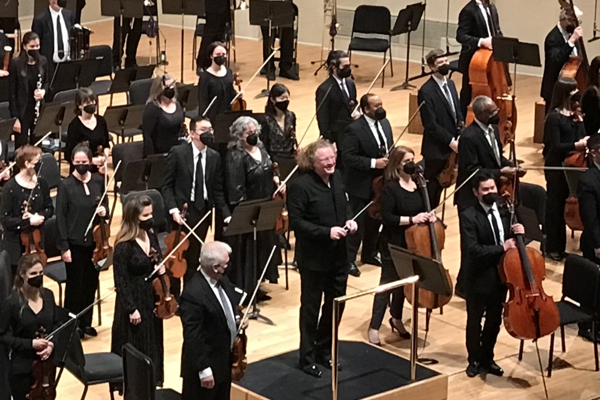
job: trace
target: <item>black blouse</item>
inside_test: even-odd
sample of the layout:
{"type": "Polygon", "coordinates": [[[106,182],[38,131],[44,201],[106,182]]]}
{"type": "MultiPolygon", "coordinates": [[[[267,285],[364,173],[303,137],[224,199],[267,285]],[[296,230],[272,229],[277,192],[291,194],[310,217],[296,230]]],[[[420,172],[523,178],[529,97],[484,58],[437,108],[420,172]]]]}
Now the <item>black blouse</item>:
{"type": "Polygon", "coordinates": [[[168,153],[172,147],[178,145],[181,134],[181,129],[185,119],[183,110],[178,102],[176,102],[176,108],[175,112],[171,113],[166,112],[158,105],[154,103],[148,103],[144,111],[142,128],[144,145],[143,149],[144,157],[154,154],[161,154],[168,153]]]}
{"type": "Polygon", "coordinates": [[[295,134],[296,128],[296,117],[294,113],[286,110],[283,130],[273,115],[266,114],[258,121],[261,126],[261,131],[260,138],[264,145],[267,152],[271,155],[279,153],[293,154],[295,142],[292,138],[295,134]]]}
{"type": "Polygon", "coordinates": [[[543,154],[546,166],[561,166],[564,159],[568,156],[571,151],[575,150],[574,143],[582,138],[586,135],[584,124],[581,122],[575,122],[572,117],[565,116],[557,110],[553,110],[548,113],[546,118],[544,130],[544,145],[543,154]]]}
{"type": "Polygon", "coordinates": [[[230,148],[226,156],[225,161],[227,196],[231,208],[244,201],[270,198],[274,191],[273,172],[271,159],[263,147],[259,143],[259,147],[261,154],[261,160],[260,162],[255,159],[243,149],[236,147],[230,148]]]}
{"type": "Polygon", "coordinates": [[[78,115],[71,122],[68,127],[66,144],[65,149],[65,158],[70,164],[72,159],[72,151],[77,145],[85,141],[89,142],[89,147],[92,153],[96,154],[98,146],[102,146],[102,148],[109,148],[109,135],[107,123],[103,116],[96,115],[97,122],[96,127],[92,130],[85,126],[78,115]]]}
{"type": "Polygon", "coordinates": [[[383,227],[381,237],[383,247],[387,250],[387,244],[389,243],[406,248],[405,232],[409,225],[400,225],[400,219],[402,216],[407,217],[413,217],[422,212],[426,211],[425,204],[421,192],[418,188],[412,192],[408,191],[402,187],[398,181],[390,181],[385,184],[381,194],[381,212],[383,227]]]}
{"type": "Polygon", "coordinates": [[[234,83],[232,70],[228,68],[226,74],[222,77],[216,76],[204,70],[200,75],[198,97],[199,95],[199,115],[203,115],[215,96],[218,96],[206,115],[214,125],[216,120],[216,116],[230,110],[230,103],[237,94],[233,85],[234,83]]]}

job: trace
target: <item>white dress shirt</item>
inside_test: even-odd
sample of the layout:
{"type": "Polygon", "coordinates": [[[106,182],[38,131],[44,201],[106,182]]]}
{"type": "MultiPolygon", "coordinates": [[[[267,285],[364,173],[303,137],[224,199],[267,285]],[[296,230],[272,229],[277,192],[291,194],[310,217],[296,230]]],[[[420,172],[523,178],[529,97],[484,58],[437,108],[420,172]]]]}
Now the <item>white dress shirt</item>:
{"type": "MultiPolygon", "coordinates": [[[[365,115],[365,118],[377,143],[378,147],[385,146],[386,152],[389,148],[385,134],[382,126],[380,122],[373,119],[365,115]],[[377,129],[378,126],[384,141],[384,144],[380,143],[379,136],[377,129]]],[[[370,165],[371,169],[376,169],[376,158],[372,158],[370,165]]]]}
{"type": "Polygon", "coordinates": [[[346,93],[346,94],[350,99],[349,91],[347,87],[346,81],[346,77],[341,79],[334,75],[332,75],[337,82],[341,90],[346,93]]]}
{"type": "MultiPolygon", "coordinates": [[[[483,17],[485,21],[488,33],[488,38],[492,36],[491,24],[490,26],[489,16],[486,8],[481,1],[482,0],[476,0],[476,2],[483,17]]],[[[490,10],[490,14],[491,16],[491,12],[490,10]]],[[[479,45],[480,47],[480,42],[479,45]]]]}
{"type": "MultiPolygon", "coordinates": [[[[193,160],[192,187],[190,197],[190,201],[193,202],[195,201],[196,175],[196,169],[197,165],[198,157],[201,153],[202,157],[201,163],[203,172],[203,189],[204,199],[207,200],[206,173],[206,157],[207,151],[206,147],[201,152],[193,142],[191,143],[193,154],[193,160]]],[[[169,210],[170,215],[180,211],[176,208],[174,208],[169,210]]]]}
{"type": "Polygon", "coordinates": [[[53,62],[62,62],[68,60],[70,52],[69,41],[70,35],[67,29],[64,17],[62,13],[62,8],[58,11],[53,10],[51,7],[49,8],[50,12],[52,21],[53,31],[54,47],[53,52],[53,62]],[[62,59],[58,52],[58,43],[57,22],[57,18],[60,18],[64,52],[62,59]]]}
{"type": "Polygon", "coordinates": [[[496,139],[494,130],[492,126],[483,124],[479,120],[475,119],[475,121],[484,132],[489,145],[492,149],[497,161],[500,166],[501,164],[501,153],[496,139]]]}
{"type": "Polygon", "coordinates": [[[494,231],[492,219],[492,215],[496,220],[498,227],[499,232],[500,244],[501,246],[505,240],[503,223],[498,208],[497,203],[494,203],[491,207],[481,201],[480,204],[484,210],[487,218],[490,224],[492,231],[494,231]],[[492,214],[489,213],[490,209],[492,210],[492,214]]]}
{"type": "Polygon", "coordinates": [[[574,44],[569,41],[571,34],[570,34],[565,30],[561,27],[560,23],[558,23],[557,26],[560,32],[564,38],[566,43],[568,43],[571,48],[572,48],[571,56],[576,56],[578,55],[577,48],[574,44]]]}

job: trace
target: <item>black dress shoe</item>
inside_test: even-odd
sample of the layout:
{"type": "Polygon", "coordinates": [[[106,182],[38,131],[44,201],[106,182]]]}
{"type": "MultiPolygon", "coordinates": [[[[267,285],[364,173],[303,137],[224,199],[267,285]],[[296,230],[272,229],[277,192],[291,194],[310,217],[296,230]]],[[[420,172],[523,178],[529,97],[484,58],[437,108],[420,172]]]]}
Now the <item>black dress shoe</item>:
{"type": "Polygon", "coordinates": [[[349,274],[355,277],[360,277],[361,273],[354,262],[351,262],[350,265],[349,274]]]}
{"type": "Polygon", "coordinates": [[[480,366],[479,362],[472,362],[471,364],[470,362],[466,370],[466,373],[468,377],[472,378],[478,375],[480,371],[480,366]]]}
{"type": "MultiPolygon", "coordinates": [[[[578,335],[579,336],[583,338],[585,340],[589,342],[594,343],[594,338],[591,329],[588,329],[584,330],[579,330],[578,335]]],[[[597,342],[600,342],[600,340],[598,340],[600,337],[597,332],[597,342]]]]}
{"type": "Polygon", "coordinates": [[[280,75],[280,77],[292,80],[297,81],[300,79],[298,75],[292,68],[287,68],[289,69],[280,69],[279,77],[280,75]]]}
{"type": "Polygon", "coordinates": [[[84,339],[85,335],[84,331],[80,328],[78,327],[76,330],[78,335],[80,339],[84,339]]]}
{"type": "Polygon", "coordinates": [[[97,337],[98,335],[96,329],[90,326],[83,328],[83,332],[86,333],[84,334],[92,337],[97,337]]]}
{"type": "Polygon", "coordinates": [[[492,361],[486,366],[482,366],[480,369],[482,374],[483,373],[488,373],[499,377],[503,376],[504,372],[502,368],[496,363],[496,362],[492,361]]]}
{"type": "Polygon", "coordinates": [[[267,76],[268,80],[272,81],[276,81],[275,67],[268,68],[267,65],[260,70],[260,75],[265,76],[267,76]]]}
{"type": "Polygon", "coordinates": [[[316,378],[321,378],[322,374],[322,372],[318,366],[313,363],[302,367],[302,371],[307,374],[316,378]]]}
{"type": "MultiPolygon", "coordinates": [[[[324,356],[322,357],[317,357],[317,363],[325,367],[326,368],[331,370],[332,368],[332,361],[331,356],[324,356]]],[[[338,361],[338,371],[342,371],[343,369],[340,363],[338,361]]]]}
{"type": "Polygon", "coordinates": [[[547,253],[547,257],[555,261],[559,262],[563,260],[564,259],[564,255],[562,253],[554,252],[550,252],[552,253],[547,253]]]}
{"type": "Polygon", "coordinates": [[[381,267],[381,261],[380,257],[376,256],[374,256],[374,257],[366,259],[361,259],[362,264],[368,264],[381,267]]]}

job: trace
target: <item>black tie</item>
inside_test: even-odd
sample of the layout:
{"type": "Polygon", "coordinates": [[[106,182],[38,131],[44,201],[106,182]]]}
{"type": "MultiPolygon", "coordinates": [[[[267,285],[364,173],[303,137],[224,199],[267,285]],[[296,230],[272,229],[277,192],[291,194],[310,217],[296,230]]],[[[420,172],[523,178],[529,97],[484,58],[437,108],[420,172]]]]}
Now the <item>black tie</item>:
{"type": "Polygon", "coordinates": [[[59,59],[63,60],[65,56],[65,52],[63,40],[63,36],[61,19],[61,15],[60,12],[57,16],[56,24],[57,34],[57,41],[58,55],[59,59]]]}
{"type": "Polygon", "coordinates": [[[202,210],[204,207],[204,194],[203,190],[204,182],[204,176],[202,166],[202,153],[199,153],[197,162],[196,167],[195,193],[195,204],[197,209],[202,210]]]}
{"type": "Polygon", "coordinates": [[[387,150],[386,145],[386,143],[384,139],[384,136],[381,130],[380,125],[378,121],[375,121],[375,125],[377,133],[378,134],[380,155],[382,156],[386,154],[387,150]]]}
{"type": "Polygon", "coordinates": [[[493,212],[493,208],[488,211],[488,214],[491,218],[493,231],[494,231],[495,240],[497,245],[498,245],[502,244],[500,238],[499,228],[497,222],[497,221],[493,212]]]}

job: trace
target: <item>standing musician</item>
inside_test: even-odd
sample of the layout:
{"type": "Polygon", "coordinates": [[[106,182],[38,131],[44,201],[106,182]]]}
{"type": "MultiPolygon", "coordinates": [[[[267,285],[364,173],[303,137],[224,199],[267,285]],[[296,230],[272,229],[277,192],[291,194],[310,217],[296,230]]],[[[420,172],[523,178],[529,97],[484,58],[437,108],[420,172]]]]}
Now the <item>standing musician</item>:
{"type": "Polygon", "coordinates": [[[24,252],[20,236],[23,233],[29,232],[33,229],[43,229],[43,225],[46,220],[52,217],[54,211],[48,185],[44,178],[38,177],[37,172],[41,166],[41,148],[30,145],[26,145],[17,149],[15,153],[15,162],[20,171],[3,186],[0,208],[0,221],[4,229],[5,236],[3,247],[9,254],[14,273],[19,259],[24,252]],[[23,205],[27,201],[31,210],[23,214],[23,205]]]}
{"type": "Polygon", "coordinates": [[[588,86],[582,95],[581,104],[581,110],[583,114],[584,124],[587,136],[594,136],[600,132],[600,56],[596,56],[591,62],[588,72],[588,86]]]}
{"type": "MultiPolygon", "coordinates": [[[[121,355],[123,344],[130,343],[153,361],[157,385],[162,386],[164,376],[163,321],[154,315],[155,303],[155,297],[151,280],[145,280],[153,271],[156,265],[154,258],[155,253],[160,251],[158,240],[153,230],[153,209],[151,199],[146,195],[132,196],[126,199],[123,209],[123,217],[120,230],[115,240],[114,257],[114,278],[116,290],[116,297],[111,339],[111,352],[121,355]]],[[[164,275],[166,271],[164,265],[158,270],[157,275],[164,275]]]]}
{"type": "Polygon", "coordinates": [[[172,147],[179,144],[179,140],[182,134],[182,128],[185,121],[185,116],[182,108],[177,99],[177,90],[175,80],[172,76],[165,74],[155,78],[152,84],[149,97],[144,111],[142,128],[144,145],[143,150],[144,157],[155,154],[164,154],[169,152],[172,147]]]}
{"type": "Polygon", "coordinates": [[[226,400],[230,398],[232,365],[233,359],[232,346],[237,334],[237,312],[242,292],[234,286],[224,274],[228,266],[232,247],[222,242],[208,242],[203,246],[200,258],[200,269],[194,272],[193,277],[185,287],[181,297],[180,312],[183,329],[182,372],[183,381],[182,394],[183,400],[205,399],[210,400],[226,400]]]}
{"type": "MultiPolygon", "coordinates": [[[[390,160],[384,171],[385,184],[381,194],[381,214],[383,226],[379,244],[382,257],[382,265],[379,285],[389,283],[400,279],[393,263],[388,245],[393,244],[407,249],[405,234],[407,229],[414,224],[422,224],[436,221],[435,213],[427,213],[424,200],[416,182],[404,170],[404,166],[410,163],[414,163],[414,150],[404,146],[398,146],[390,153],[390,160]]],[[[401,338],[407,339],[411,336],[402,323],[402,316],[405,297],[403,287],[389,291],[376,294],[373,301],[372,315],[368,332],[368,339],[371,344],[381,345],[379,330],[389,303],[391,317],[389,321],[392,332],[396,330],[401,338]]]]}
{"type": "MultiPolygon", "coordinates": [[[[2,304],[0,315],[0,342],[11,350],[10,373],[10,388],[13,400],[26,400],[35,381],[32,371],[32,365],[35,360],[46,360],[53,355],[54,342],[38,337],[38,332],[42,327],[46,333],[51,333],[67,316],[56,306],[53,292],[43,287],[43,264],[37,255],[30,254],[24,256],[20,259],[14,281],[13,291],[9,298],[2,304]]],[[[5,392],[9,389],[3,387],[2,391],[5,392]]]]}
{"type": "MultiPolygon", "coordinates": [[[[103,149],[101,153],[92,158],[92,165],[91,172],[97,172],[105,163],[110,151],[110,139],[107,123],[103,116],[97,114],[98,110],[97,105],[98,104],[97,97],[91,88],[82,88],[78,90],[75,99],[75,112],[76,116],[71,122],[68,127],[65,149],[65,157],[71,164],[72,158],[72,154],[75,147],[83,142],[87,142],[91,151],[96,153],[99,147],[103,149]]],[[[73,169],[72,163],[70,168],[73,169]]]]}
{"type": "Polygon", "coordinates": [[[120,17],[115,17],[113,27],[113,43],[112,47],[113,55],[113,69],[116,71],[122,68],[122,60],[124,45],[127,44],[125,54],[125,68],[137,67],[137,51],[142,32],[142,18],[123,18],[123,25],[121,26],[120,17]]]}
{"type": "Polygon", "coordinates": [[[34,17],[31,30],[37,33],[40,39],[40,53],[51,63],[59,63],[70,60],[70,33],[72,28],[76,23],[74,14],[69,10],[65,8],[66,4],[66,0],[48,0],[49,8],[34,17]]]}
{"type": "MultiPolygon", "coordinates": [[[[183,225],[181,212],[184,208],[184,203],[188,205],[186,223],[191,227],[196,225],[204,215],[214,207],[219,211],[217,215],[229,222],[231,213],[225,201],[224,192],[224,175],[220,154],[206,145],[213,134],[210,122],[202,117],[195,117],[190,124],[190,133],[191,143],[182,144],[171,148],[168,157],[161,191],[167,208],[176,225],[183,225]]],[[[194,276],[198,266],[201,245],[195,237],[191,236],[189,240],[189,247],[185,254],[185,259],[187,263],[187,270],[184,277],[186,283],[194,276]]],[[[208,218],[194,231],[204,242],[212,218],[208,218]]],[[[180,291],[180,284],[178,280],[172,279],[173,292],[178,295],[180,291]]]]}
{"type": "Polygon", "coordinates": [[[212,54],[209,47],[212,43],[224,40],[227,27],[231,25],[231,11],[230,9],[232,0],[211,0],[205,2],[205,24],[201,44],[197,58],[197,62],[198,74],[200,75],[201,70],[208,68],[211,64],[210,55],[212,54]]]}
{"type": "MultiPolygon", "coordinates": [[[[105,197],[103,204],[98,207],[98,203],[105,190],[104,178],[99,175],[91,172],[92,162],[92,152],[84,143],[73,148],[71,161],[74,171],[59,184],[56,207],[56,213],[58,232],[57,248],[62,251],[62,258],[65,263],[67,275],[64,306],[73,314],[77,314],[94,302],[94,296],[98,283],[99,272],[94,265],[93,256],[95,245],[92,228],[86,235],[86,230],[88,223],[94,216],[98,208],[98,217],[107,218],[108,199],[105,197]]],[[[85,334],[93,337],[97,336],[97,331],[91,326],[93,312],[93,308],[78,320],[78,335],[83,338],[85,334]]],[[[100,224],[97,219],[94,226],[100,224]]]]}
{"type": "MultiPolygon", "coordinates": [[[[227,51],[224,43],[220,42],[213,42],[207,48],[207,53],[210,58],[210,64],[200,73],[198,94],[199,98],[199,106],[198,115],[208,117],[211,122],[216,122],[216,116],[225,112],[231,109],[231,102],[237,94],[234,87],[234,79],[232,70],[226,66],[227,56],[227,51]],[[210,104],[210,108],[207,112],[207,110],[210,104]]],[[[206,40],[205,36],[202,43],[206,40]]]]}
{"type": "Polygon", "coordinates": [[[21,54],[16,58],[11,59],[9,67],[9,105],[11,118],[16,118],[13,129],[15,136],[15,149],[26,144],[36,142],[33,133],[40,105],[45,96],[48,85],[48,60],[39,53],[40,43],[39,36],[34,32],[28,32],[23,36],[21,54]]]}
{"type": "Polygon", "coordinates": [[[284,85],[276,82],[271,88],[265,109],[264,116],[258,120],[261,126],[261,131],[260,138],[267,152],[274,162],[281,162],[282,159],[287,160],[294,159],[298,145],[295,137],[296,129],[296,116],[294,112],[289,110],[290,100],[290,93],[288,88],[284,85]]]}
{"type": "MultiPolygon", "coordinates": [[[[561,167],[564,160],[572,151],[585,151],[588,137],[585,132],[585,128],[577,110],[581,94],[577,88],[577,82],[573,79],[566,79],[560,78],[555,86],[551,108],[546,118],[544,132],[544,145],[543,154],[546,167],[561,167]]],[[[569,190],[564,171],[555,171],[545,170],[547,194],[546,235],[546,252],[551,259],[559,261],[566,257],[566,229],[564,215],[566,200],[569,195],[569,190]]]]}
{"type": "Polygon", "coordinates": [[[451,154],[458,151],[458,138],[460,131],[460,126],[464,124],[464,118],[460,108],[460,100],[454,82],[446,77],[450,72],[448,59],[440,49],[434,49],[426,57],[426,61],[433,74],[429,80],[421,87],[418,93],[418,104],[424,103],[420,110],[420,114],[424,129],[421,150],[422,155],[425,161],[424,175],[428,182],[427,186],[432,208],[437,207],[440,202],[440,198],[443,188],[438,179],[440,174],[446,167],[451,154]]]}
{"type": "MultiPolygon", "coordinates": [[[[280,46],[279,77],[290,79],[296,81],[300,79],[294,68],[294,61],[293,57],[294,49],[294,37],[295,33],[293,27],[274,27],[273,32],[279,32],[280,46]]],[[[273,51],[274,39],[271,35],[268,25],[261,25],[261,31],[263,39],[263,60],[266,61],[273,51]]],[[[275,80],[275,61],[273,56],[268,64],[260,70],[261,75],[268,75],[269,80],[275,80]]],[[[292,3],[294,10],[294,18],[298,17],[298,7],[293,2],[293,0],[287,0],[292,3]]]]}
{"type": "Polygon", "coordinates": [[[508,239],[512,234],[524,234],[524,227],[518,223],[511,227],[508,214],[500,210],[496,201],[498,197],[495,176],[486,169],[476,174],[472,181],[472,191],[477,200],[477,204],[462,212],[459,219],[461,240],[461,271],[464,271],[467,315],[466,340],[468,359],[467,376],[472,378],[479,374],[491,374],[502,377],[504,371],[494,360],[494,349],[502,319],[503,304],[506,298],[507,289],[500,279],[498,265],[505,251],[516,247],[515,239],[508,239]],[[482,330],[481,321],[485,314],[485,323],[482,330]]]}
{"type": "Polygon", "coordinates": [[[321,136],[337,146],[337,162],[338,168],[342,168],[342,151],[343,135],[346,128],[352,121],[360,116],[359,112],[354,112],[357,102],[357,96],[356,87],[352,78],[350,78],[352,73],[348,54],[345,51],[335,50],[329,53],[327,62],[329,78],[318,87],[316,93],[316,98],[317,120],[321,136]]]}
{"type": "Polygon", "coordinates": [[[461,108],[461,112],[463,116],[467,115],[467,108],[471,101],[471,97],[472,90],[470,82],[469,71],[471,60],[476,51],[480,48],[492,50],[492,36],[503,36],[500,26],[498,12],[496,6],[488,0],[470,0],[460,12],[459,17],[456,39],[462,46],[461,53],[459,59],[459,70],[463,76],[463,81],[460,96],[461,108]]]}
{"type": "Polygon", "coordinates": [[[551,106],[553,90],[561,71],[571,56],[577,56],[581,54],[580,45],[583,35],[583,30],[566,10],[562,9],[559,16],[559,22],[548,34],[545,39],[544,46],[545,57],[543,77],[541,87],[541,97],[545,100],[546,114],[551,110],[551,106]]]}
{"type": "Polygon", "coordinates": [[[357,231],[357,223],[351,219],[351,211],[347,201],[340,172],[335,170],[336,164],[335,147],[326,140],[320,139],[306,146],[298,155],[298,164],[302,172],[291,185],[287,200],[291,228],[296,234],[296,257],[301,279],[300,334],[300,368],[306,373],[315,377],[321,377],[322,372],[317,363],[331,369],[332,311],[334,298],[345,295],[348,273],[348,254],[346,246],[346,236],[357,231]],[[319,306],[321,310],[319,319],[319,306]]]}
{"type": "MultiPolygon", "coordinates": [[[[344,166],[343,173],[343,179],[352,212],[356,214],[368,204],[373,197],[372,192],[373,180],[377,177],[383,175],[383,171],[388,163],[387,155],[388,151],[393,145],[393,132],[381,100],[377,95],[369,93],[361,96],[360,105],[363,116],[348,125],[345,131],[342,150],[344,166]]],[[[367,213],[363,213],[357,220],[358,226],[358,233],[347,239],[348,259],[350,266],[349,273],[354,276],[360,276],[360,272],[355,263],[359,247],[362,241],[361,263],[381,266],[381,261],[377,254],[377,246],[379,235],[380,222],[370,217],[367,213]]]]}

